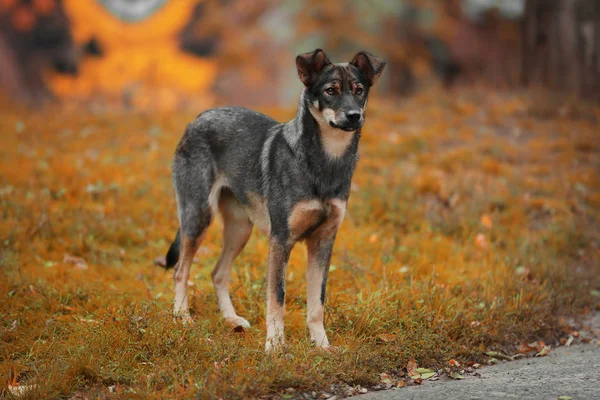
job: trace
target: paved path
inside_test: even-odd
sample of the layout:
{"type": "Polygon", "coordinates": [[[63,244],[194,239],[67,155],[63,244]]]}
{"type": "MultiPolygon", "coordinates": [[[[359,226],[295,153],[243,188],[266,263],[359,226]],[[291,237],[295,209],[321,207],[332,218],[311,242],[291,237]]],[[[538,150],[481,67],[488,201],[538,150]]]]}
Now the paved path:
{"type": "MultiPolygon", "coordinates": [[[[467,376],[466,380],[456,381],[448,378],[434,382],[426,381],[420,386],[370,393],[360,397],[361,400],[440,399],[446,400],[507,399],[547,400],[556,399],[560,396],[570,396],[575,400],[600,400],[600,347],[595,340],[588,344],[558,348],[545,357],[518,360],[484,368],[478,371],[482,377],[467,376]]],[[[594,325],[600,321],[597,314],[594,325]]]]}

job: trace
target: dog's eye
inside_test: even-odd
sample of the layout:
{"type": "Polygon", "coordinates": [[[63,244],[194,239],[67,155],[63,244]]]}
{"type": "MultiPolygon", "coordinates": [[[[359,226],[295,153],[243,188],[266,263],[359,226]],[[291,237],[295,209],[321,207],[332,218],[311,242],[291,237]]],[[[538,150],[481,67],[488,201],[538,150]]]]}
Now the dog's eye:
{"type": "Polygon", "coordinates": [[[334,95],[336,93],[334,88],[332,87],[329,88],[324,91],[329,95],[334,95]]]}
{"type": "Polygon", "coordinates": [[[357,87],[355,90],[355,94],[359,96],[363,94],[364,93],[364,89],[361,87],[357,87]]]}

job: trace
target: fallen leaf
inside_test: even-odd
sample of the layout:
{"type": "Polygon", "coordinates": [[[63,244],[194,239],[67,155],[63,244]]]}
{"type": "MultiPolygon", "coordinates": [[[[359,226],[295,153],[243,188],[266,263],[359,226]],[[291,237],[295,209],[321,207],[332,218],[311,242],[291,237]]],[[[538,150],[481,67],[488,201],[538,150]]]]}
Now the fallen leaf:
{"type": "Polygon", "coordinates": [[[520,277],[525,278],[528,280],[532,280],[533,279],[533,275],[531,273],[530,269],[524,266],[519,266],[515,268],[515,274],[520,277]]]}
{"type": "Polygon", "coordinates": [[[6,330],[10,332],[10,331],[14,331],[16,330],[18,325],[18,321],[17,320],[13,320],[9,327],[6,330]]]}
{"type": "Polygon", "coordinates": [[[91,319],[79,318],[74,317],[80,322],[83,322],[93,324],[99,324],[99,322],[95,320],[91,319]]]}
{"type": "Polygon", "coordinates": [[[449,376],[454,379],[459,380],[465,379],[466,378],[459,373],[455,371],[452,371],[449,376]]]}
{"type": "Polygon", "coordinates": [[[544,346],[541,351],[534,355],[534,357],[540,357],[548,355],[551,351],[551,348],[548,346],[544,346]]]}
{"type": "Polygon", "coordinates": [[[381,383],[388,384],[392,384],[392,378],[389,374],[385,373],[381,373],[380,375],[380,379],[381,383]]]}
{"type": "Polygon", "coordinates": [[[536,351],[540,352],[539,351],[544,347],[543,341],[542,343],[540,343],[536,341],[536,342],[529,343],[529,346],[536,349],[536,351]]]}
{"type": "Polygon", "coordinates": [[[481,216],[480,220],[480,224],[485,227],[489,229],[491,229],[493,225],[492,219],[486,214],[485,214],[481,216]]]}
{"type": "Polygon", "coordinates": [[[84,270],[88,268],[87,262],[82,258],[80,257],[73,256],[69,254],[65,254],[63,258],[63,262],[65,263],[74,265],[77,268],[82,269],[84,270]]]}
{"type": "Polygon", "coordinates": [[[491,357],[494,357],[499,359],[503,359],[509,361],[513,361],[513,358],[507,355],[500,352],[493,351],[489,351],[485,353],[485,354],[491,357]]]}
{"type": "Polygon", "coordinates": [[[413,359],[411,359],[407,364],[407,374],[412,377],[418,375],[417,370],[418,366],[415,360],[413,359]]]}
{"type": "Polygon", "coordinates": [[[400,388],[404,386],[405,382],[406,381],[402,380],[398,382],[396,386],[396,387],[400,388]]]}
{"type": "Polygon", "coordinates": [[[571,396],[560,396],[556,399],[561,400],[573,400],[573,397],[571,396]]]}
{"type": "Polygon", "coordinates": [[[475,240],[475,246],[481,249],[487,249],[489,246],[489,244],[486,237],[483,233],[480,233],[476,235],[475,240]]]}
{"type": "Polygon", "coordinates": [[[397,336],[396,334],[381,334],[377,337],[381,340],[386,343],[387,343],[391,342],[395,340],[397,336]]]}
{"type": "Polygon", "coordinates": [[[452,366],[456,367],[460,367],[460,365],[456,360],[452,359],[449,361],[449,365],[452,366]]]}
{"type": "Polygon", "coordinates": [[[433,371],[430,372],[424,372],[420,374],[422,379],[426,380],[431,378],[437,373],[433,371]]]}
{"type": "Polygon", "coordinates": [[[570,346],[572,343],[574,339],[574,336],[570,335],[566,343],[565,342],[565,346],[570,347],[570,346]]]}
{"type": "Polygon", "coordinates": [[[432,372],[434,371],[428,368],[418,368],[415,370],[419,373],[427,373],[432,372]]]}
{"type": "Polygon", "coordinates": [[[525,354],[535,351],[536,351],[536,349],[525,342],[522,342],[518,350],[518,353],[525,354]]]}
{"type": "Polygon", "coordinates": [[[414,380],[414,382],[420,385],[421,383],[422,385],[422,379],[420,378],[418,378],[414,380]]]}

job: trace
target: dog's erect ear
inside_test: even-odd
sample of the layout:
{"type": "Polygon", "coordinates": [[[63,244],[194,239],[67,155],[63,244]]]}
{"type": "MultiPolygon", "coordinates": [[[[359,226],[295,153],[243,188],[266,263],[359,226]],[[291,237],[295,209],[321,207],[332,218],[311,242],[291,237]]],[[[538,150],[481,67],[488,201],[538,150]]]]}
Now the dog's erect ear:
{"type": "Polygon", "coordinates": [[[322,49],[316,49],[315,51],[301,54],[296,57],[296,61],[298,76],[305,86],[310,87],[315,83],[320,73],[325,67],[331,63],[322,49]]]}
{"type": "Polygon", "coordinates": [[[386,66],[386,62],[368,53],[364,52],[358,52],[350,63],[350,64],[356,66],[367,80],[370,85],[373,85],[378,79],[386,66]]]}

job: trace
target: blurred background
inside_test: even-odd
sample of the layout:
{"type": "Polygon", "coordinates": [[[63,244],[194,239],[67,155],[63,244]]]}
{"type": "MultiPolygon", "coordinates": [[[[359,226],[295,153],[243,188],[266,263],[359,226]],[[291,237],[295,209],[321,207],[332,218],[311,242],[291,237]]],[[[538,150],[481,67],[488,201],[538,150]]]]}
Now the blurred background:
{"type": "Polygon", "coordinates": [[[296,77],[294,56],[321,46],[335,62],[349,60],[358,50],[365,49],[390,61],[377,93],[395,97],[411,96],[435,84],[449,90],[462,85],[484,85],[496,88],[517,88],[525,86],[543,86],[584,98],[598,98],[600,91],[600,3],[596,0],[330,0],[0,0],[0,92],[6,101],[38,106],[51,102],[82,105],[171,110],[181,107],[205,107],[220,103],[261,106],[290,106],[296,102],[301,84],[296,77]]]}

